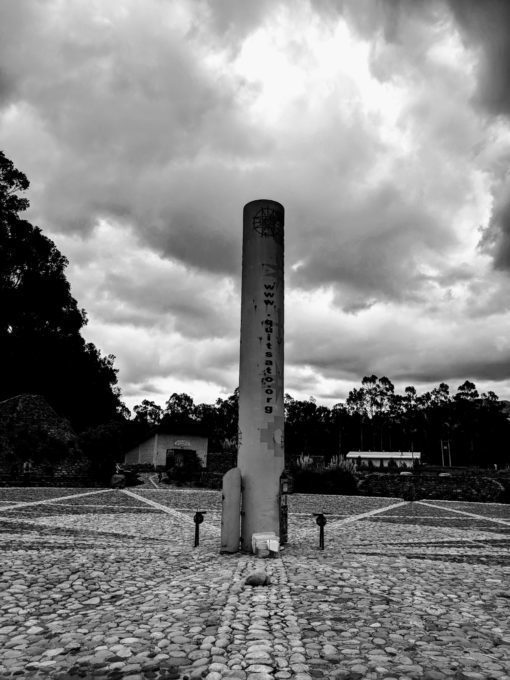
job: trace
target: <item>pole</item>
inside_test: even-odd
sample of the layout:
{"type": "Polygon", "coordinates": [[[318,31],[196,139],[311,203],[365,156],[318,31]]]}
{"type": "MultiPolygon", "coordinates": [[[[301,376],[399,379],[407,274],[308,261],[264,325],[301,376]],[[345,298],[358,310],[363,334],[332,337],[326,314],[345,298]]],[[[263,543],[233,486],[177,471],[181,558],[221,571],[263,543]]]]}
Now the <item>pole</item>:
{"type": "Polygon", "coordinates": [[[262,532],[280,533],[279,485],[284,466],[283,432],[284,428],[284,394],[283,383],[284,361],[284,207],[273,200],[256,200],[245,205],[243,216],[243,241],[239,399],[238,464],[241,473],[243,488],[241,527],[242,549],[252,551],[252,534],[262,532]]]}
{"type": "Polygon", "coordinates": [[[324,513],[313,513],[316,518],[316,522],[319,527],[319,549],[324,551],[324,528],[327,522],[327,520],[324,513]]]}
{"type": "Polygon", "coordinates": [[[194,516],[195,528],[194,547],[198,547],[199,545],[199,528],[200,524],[204,521],[204,517],[202,516],[207,513],[204,511],[197,511],[194,516]]]}

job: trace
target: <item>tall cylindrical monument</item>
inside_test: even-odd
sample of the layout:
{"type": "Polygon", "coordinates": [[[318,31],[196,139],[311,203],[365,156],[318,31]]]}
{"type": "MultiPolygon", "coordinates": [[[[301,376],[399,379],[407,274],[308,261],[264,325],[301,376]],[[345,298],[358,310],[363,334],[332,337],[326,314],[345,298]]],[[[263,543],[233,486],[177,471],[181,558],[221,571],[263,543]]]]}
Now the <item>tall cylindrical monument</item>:
{"type": "Polygon", "coordinates": [[[243,221],[242,290],[241,301],[241,336],[239,402],[238,465],[241,473],[243,492],[241,527],[242,548],[249,551],[252,547],[252,537],[254,533],[273,532],[279,536],[279,490],[280,476],[284,468],[284,257],[284,207],[273,200],[255,200],[244,206],[243,221]]]}

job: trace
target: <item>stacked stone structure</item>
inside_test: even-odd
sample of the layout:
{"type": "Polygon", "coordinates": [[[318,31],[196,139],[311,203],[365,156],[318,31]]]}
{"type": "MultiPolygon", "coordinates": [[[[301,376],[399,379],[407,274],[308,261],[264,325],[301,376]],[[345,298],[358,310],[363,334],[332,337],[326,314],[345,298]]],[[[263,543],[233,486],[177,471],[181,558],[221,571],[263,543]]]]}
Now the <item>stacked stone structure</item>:
{"type": "Polygon", "coordinates": [[[22,394],[0,402],[0,480],[4,483],[31,483],[59,485],[65,483],[85,483],[89,476],[90,466],[78,447],[78,439],[68,420],[58,414],[41,395],[22,394]]]}

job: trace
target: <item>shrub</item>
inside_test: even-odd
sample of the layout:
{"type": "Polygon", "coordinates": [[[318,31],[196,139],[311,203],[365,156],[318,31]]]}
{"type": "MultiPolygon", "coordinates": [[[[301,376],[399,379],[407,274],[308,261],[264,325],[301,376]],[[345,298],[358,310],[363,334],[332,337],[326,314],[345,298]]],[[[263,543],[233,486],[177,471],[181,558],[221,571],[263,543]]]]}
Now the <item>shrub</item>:
{"type": "Polygon", "coordinates": [[[309,471],[299,470],[294,473],[293,478],[293,491],[296,493],[312,493],[335,494],[353,495],[357,494],[357,485],[355,477],[351,472],[341,469],[331,469],[333,470],[315,471],[309,471]]]}
{"type": "Polygon", "coordinates": [[[331,458],[326,466],[326,470],[342,470],[350,473],[354,473],[356,466],[354,462],[343,457],[338,455],[336,455],[331,458]]]}
{"type": "Polygon", "coordinates": [[[402,492],[402,496],[403,500],[411,502],[417,500],[417,495],[415,486],[413,482],[411,482],[406,484],[403,488],[402,492]]]}

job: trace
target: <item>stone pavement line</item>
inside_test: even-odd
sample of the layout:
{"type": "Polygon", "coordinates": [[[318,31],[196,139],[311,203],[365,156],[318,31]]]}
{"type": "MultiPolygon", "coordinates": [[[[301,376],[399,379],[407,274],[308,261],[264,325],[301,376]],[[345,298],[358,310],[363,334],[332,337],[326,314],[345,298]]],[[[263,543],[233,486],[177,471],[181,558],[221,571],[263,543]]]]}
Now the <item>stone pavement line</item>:
{"type": "MultiPolygon", "coordinates": [[[[278,679],[311,680],[297,616],[294,608],[285,565],[281,558],[263,561],[252,556],[242,555],[238,560],[237,567],[230,580],[225,603],[219,616],[220,622],[216,639],[206,638],[201,646],[205,650],[209,649],[212,656],[207,667],[208,673],[205,680],[222,680],[222,678],[264,680],[278,679]],[[269,585],[258,587],[244,585],[245,578],[254,571],[264,571],[270,580],[269,585]]],[[[190,679],[200,676],[192,673],[190,679]]]]}
{"type": "Polygon", "coordinates": [[[423,501],[415,501],[418,503],[425,506],[432,507],[438,509],[443,509],[449,512],[453,512],[461,514],[470,517],[478,519],[492,522],[502,524],[506,526],[510,526],[510,522],[497,518],[492,518],[451,508],[445,508],[441,506],[437,506],[427,502],[423,501]]]}
{"type": "MultiPolygon", "coordinates": [[[[350,523],[385,512],[389,510],[409,504],[407,501],[402,501],[388,506],[363,513],[357,515],[349,516],[343,519],[337,520],[326,525],[328,530],[342,526],[346,524],[350,523]]],[[[317,528],[314,524],[313,528],[308,528],[300,532],[300,537],[310,534],[317,534],[317,528]]]]}
{"type": "Polygon", "coordinates": [[[111,492],[113,489],[103,489],[99,490],[88,492],[59,497],[37,501],[21,502],[15,503],[17,504],[1,507],[0,508],[0,512],[10,510],[17,509],[29,506],[39,505],[46,504],[50,504],[60,500],[76,498],[91,495],[104,493],[111,492]]]}
{"type": "MultiPolygon", "coordinates": [[[[157,502],[146,498],[130,491],[123,489],[121,492],[145,503],[159,510],[176,518],[185,523],[194,524],[193,518],[188,515],[184,514],[157,502]]],[[[220,535],[220,529],[204,521],[201,526],[201,530],[206,530],[216,535],[220,535]]]]}
{"type": "Polygon", "coordinates": [[[409,504],[407,501],[402,501],[397,503],[377,509],[356,515],[337,520],[329,524],[330,528],[342,525],[353,522],[385,512],[389,510],[392,510],[409,504]]]}

